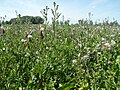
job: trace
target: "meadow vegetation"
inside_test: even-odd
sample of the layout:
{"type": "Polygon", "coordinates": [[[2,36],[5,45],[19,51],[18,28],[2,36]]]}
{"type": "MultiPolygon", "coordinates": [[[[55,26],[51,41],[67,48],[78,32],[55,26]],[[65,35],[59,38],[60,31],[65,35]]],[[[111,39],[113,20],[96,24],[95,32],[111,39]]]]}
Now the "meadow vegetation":
{"type": "Polygon", "coordinates": [[[79,20],[79,23],[75,24],[69,24],[69,22],[65,23],[66,22],[59,23],[58,19],[61,14],[58,11],[58,5],[54,4],[54,9],[51,9],[53,16],[52,20],[52,24],[49,24],[47,17],[49,8],[47,7],[41,11],[44,19],[44,23],[43,25],[27,23],[23,24],[20,23],[8,25],[2,25],[5,30],[5,34],[1,33],[0,40],[0,89],[3,90],[119,90],[120,88],[120,25],[114,22],[109,23],[107,20],[102,23],[94,24],[91,19],[85,20],[79,20]]]}

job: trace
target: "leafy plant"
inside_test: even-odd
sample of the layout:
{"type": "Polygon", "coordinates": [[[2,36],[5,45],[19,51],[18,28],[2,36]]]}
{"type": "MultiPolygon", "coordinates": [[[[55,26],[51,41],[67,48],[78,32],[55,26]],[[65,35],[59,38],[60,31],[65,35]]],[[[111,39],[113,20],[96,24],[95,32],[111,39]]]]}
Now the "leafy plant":
{"type": "Polygon", "coordinates": [[[4,25],[6,36],[5,41],[1,35],[0,37],[0,89],[3,90],[30,90],[32,89],[39,90],[92,90],[102,89],[105,90],[119,90],[120,86],[120,30],[120,26],[117,24],[113,24],[106,22],[99,24],[90,24],[88,20],[83,20],[76,24],[68,24],[70,25],[64,23],[61,25],[56,26],[56,22],[61,14],[57,14],[58,6],[54,2],[54,9],[52,9],[53,17],[52,21],[52,25],[49,24],[47,19],[48,11],[48,7],[42,11],[43,14],[46,19],[45,28],[47,25],[47,37],[42,41],[39,37],[38,24],[20,24],[4,25]],[[51,33],[53,28],[54,32],[54,35],[51,33]]]}

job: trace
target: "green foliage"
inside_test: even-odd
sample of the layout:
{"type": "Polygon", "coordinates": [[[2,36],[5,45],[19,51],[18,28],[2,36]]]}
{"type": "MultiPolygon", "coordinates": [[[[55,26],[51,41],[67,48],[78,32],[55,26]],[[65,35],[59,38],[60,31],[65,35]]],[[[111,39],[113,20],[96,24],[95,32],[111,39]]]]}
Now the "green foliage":
{"type": "Polygon", "coordinates": [[[46,8],[40,11],[44,18],[44,25],[45,23],[44,28],[45,38],[46,36],[46,32],[47,26],[49,22],[48,21],[48,11],[49,9],[47,5],[46,8]]]}
{"type": "Polygon", "coordinates": [[[59,5],[55,5],[57,4],[54,2],[53,3],[54,8],[52,9],[51,9],[53,17],[52,18],[52,28],[54,32],[54,37],[55,37],[57,25],[56,26],[58,18],[60,17],[61,13],[57,12],[58,10],[59,5]]]}
{"type": "Polygon", "coordinates": [[[30,16],[23,16],[21,17],[20,13],[18,18],[13,18],[9,21],[6,21],[6,24],[21,24],[19,23],[23,24],[27,23],[28,25],[28,23],[37,24],[43,24],[44,22],[44,21],[41,17],[37,16],[36,17],[30,16]]]}
{"type": "MultiPolygon", "coordinates": [[[[3,25],[6,32],[6,36],[0,36],[0,90],[102,90],[119,90],[120,88],[120,31],[120,25],[112,25],[108,23],[104,23],[95,25],[83,20],[79,24],[69,25],[66,24],[58,25],[56,29],[56,36],[54,37],[52,30],[53,29],[52,25],[45,24],[48,28],[45,30],[47,31],[46,38],[43,40],[40,39],[40,34],[38,30],[38,25],[32,24],[21,24],[3,25]],[[30,32],[32,29],[32,33],[30,37],[26,36],[25,32],[30,32]],[[30,26],[32,28],[29,30],[30,26]]],[[[56,5],[54,2],[54,8],[56,5]]]]}

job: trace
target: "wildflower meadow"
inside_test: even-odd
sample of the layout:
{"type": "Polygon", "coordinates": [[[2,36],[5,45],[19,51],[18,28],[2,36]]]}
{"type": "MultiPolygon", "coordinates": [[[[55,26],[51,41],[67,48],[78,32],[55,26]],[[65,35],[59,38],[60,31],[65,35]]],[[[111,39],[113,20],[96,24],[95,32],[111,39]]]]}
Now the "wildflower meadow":
{"type": "MultiPolygon", "coordinates": [[[[43,16],[44,22],[43,24],[34,24],[28,23],[20,24],[22,23],[12,24],[3,24],[0,30],[0,90],[120,90],[120,25],[115,22],[111,23],[107,20],[101,23],[93,23],[92,19],[85,20],[81,20],[75,24],[70,24],[69,21],[64,22],[64,21],[59,22],[59,17],[62,15],[59,12],[59,6],[54,1],[53,6],[53,10],[46,6],[41,12],[43,16]],[[48,11],[51,11],[53,15],[51,25],[48,21],[48,11]],[[2,32],[4,28],[4,33],[2,32]]],[[[16,18],[19,20],[19,17],[16,18]]]]}

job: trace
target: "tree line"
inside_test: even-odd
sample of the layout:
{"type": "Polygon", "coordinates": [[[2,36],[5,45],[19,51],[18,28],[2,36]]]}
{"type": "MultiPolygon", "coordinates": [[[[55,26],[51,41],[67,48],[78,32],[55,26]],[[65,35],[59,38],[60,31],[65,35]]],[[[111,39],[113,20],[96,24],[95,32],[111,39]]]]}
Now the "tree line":
{"type": "Polygon", "coordinates": [[[22,24],[26,24],[24,23],[29,24],[27,23],[36,24],[43,24],[44,23],[44,19],[39,16],[22,16],[21,18],[21,14],[20,16],[19,14],[17,18],[13,18],[8,21],[3,21],[2,24],[20,24],[18,23],[22,24]]]}

